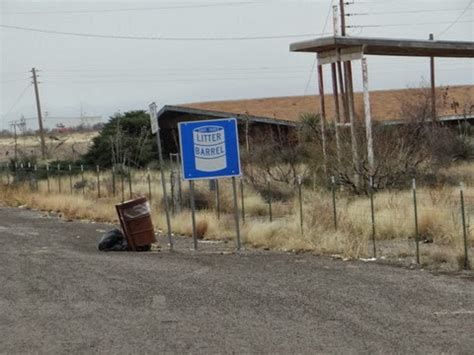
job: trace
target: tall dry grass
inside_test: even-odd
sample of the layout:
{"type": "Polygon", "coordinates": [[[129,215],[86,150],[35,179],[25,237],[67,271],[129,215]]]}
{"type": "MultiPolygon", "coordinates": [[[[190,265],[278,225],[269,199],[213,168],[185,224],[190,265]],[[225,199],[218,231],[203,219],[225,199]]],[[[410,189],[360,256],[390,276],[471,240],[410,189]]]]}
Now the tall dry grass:
{"type": "MultiPolygon", "coordinates": [[[[274,222],[268,222],[268,202],[250,186],[245,184],[244,193],[246,221],[242,228],[243,242],[250,246],[288,251],[309,251],[322,254],[337,254],[350,258],[366,257],[371,255],[371,240],[372,232],[370,202],[366,196],[351,196],[341,192],[337,192],[337,231],[334,226],[333,206],[330,193],[325,190],[315,191],[309,188],[303,188],[303,207],[304,225],[302,231],[300,225],[299,203],[296,192],[293,201],[273,201],[272,208],[274,222]]],[[[116,195],[112,197],[112,180],[110,174],[103,172],[101,176],[101,199],[97,198],[97,176],[91,172],[85,175],[88,184],[83,195],[81,188],[74,188],[71,194],[69,176],[63,176],[61,182],[63,192],[59,194],[57,178],[51,177],[49,194],[46,180],[39,181],[38,191],[34,191],[26,184],[12,186],[0,185],[0,203],[16,206],[23,205],[44,210],[60,212],[65,218],[117,222],[114,205],[121,201],[121,178],[116,177],[116,195]]],[[[424,256],[441,262],[445,259],[454,262],[462,252],[462,227],[460,215],[459,190],[456,186],[438,186],[431,188],[419,188],[417,192],[419,234],[422,240],[435,243],[437,249],[429,252],[423,249],[424,256]]],[[[397,246],[400,255],[414,256],[413,244],[415,233],[413,201],[412,191],[383,191],[375,195],[375,218],[377,243],[408,242],[397,246]]],[[[199,237],[218,240],[234,238],[232,187],[229,181],[221,180],[220,185],[220,196],[221,218],[217,219],[215,192],[210,191],[207,181],[196,182],[196,195],[203,207],[196,215],[199,237]]],[[[160,175],[154,172],[150,177],[151,191],[152,218],[157,229],[166,230],[160,175]]],[[[470,172],[474,172],[472,165],[462,164],[455,170],[443,172],[455,176],[462,176],[466,184],[466,214],[470,225],[474,219],[474,186],[470,172]]],[[[192,234],[191,215],[189,209],[185,208],[173,214],[171,222],[174,233],[187,236],[192,234]]],[[[133,172],[132,196],[149,196],[149,186],[146,172],[133,172]]],[[[185,199],[189,198],[188,184],[182,182],[182,194],[185,199]]],[[[127,200],[130,195],[128,182],[124,181],[124,195],[127,200]]],[[[469,232],[469,246],[474,246],[474,233],[469,232]]],[[[73,186],[82,180],[77,174],[72,179],[73,186]]],[[[168,178],[167,186],[168,192],[172,189],[168,178]]]]}

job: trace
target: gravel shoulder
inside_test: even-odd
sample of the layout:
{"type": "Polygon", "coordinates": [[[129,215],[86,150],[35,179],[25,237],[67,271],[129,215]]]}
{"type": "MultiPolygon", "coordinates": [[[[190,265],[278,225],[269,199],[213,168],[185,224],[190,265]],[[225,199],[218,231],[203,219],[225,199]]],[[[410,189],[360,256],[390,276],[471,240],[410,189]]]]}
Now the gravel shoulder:
{"type": "Polygon", "coordinates": [[[184,237],[177,240],[175,253],[168,251],[165,239],[159,238],[163,250],[146,253],[102,253],[95,249],[103,231],[112,227],[104,224],[64,221],[40,212],[0,207],[0,353],[66,353],[149,353],[153,352],[190,353],[406,353],[472,353],[474,346],[474,281],[471,274],[435,275],[426,271],[362,262],[347,262],[305,254],[294,254],[251,250],[235,255],[232,243],[201,243],[198,253],[191,250],[192,242],[184,237]]]}

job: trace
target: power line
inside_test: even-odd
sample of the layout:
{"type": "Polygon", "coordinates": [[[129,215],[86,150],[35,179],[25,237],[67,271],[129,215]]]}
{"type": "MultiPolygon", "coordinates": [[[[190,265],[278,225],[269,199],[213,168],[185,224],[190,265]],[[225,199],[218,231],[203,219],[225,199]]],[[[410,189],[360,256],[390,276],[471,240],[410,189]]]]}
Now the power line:
{"type": "Polygon", "coordinates": [[[466,7],[456,19],[445,29],[437,35],[438,38],[444,34],[452,28],[456,23],[460,23],[460,21],[459,21],[461,18],[467,11],[474,2],[474,0],[471,0],[466,7]]]}
{"type": "Polygon", "coordinates": [[[0,81],[1,84],[5,83],[16,82],[23,81],[26,79],[22,78],[24,79],[14,79],[4,80],[0,81]]]}
{"type": "Polygon", "coordinates": [[[154,7],[125,8],[106,9],[86,10],[72,10],[50,11],[19,11],[5,12],[4,15],[33,15],[66,14],[78,14],[101,13],[128,12],[145,11],[162,10],[185,9],[199,8],[222,7],[245,5],[251,5],[268,4],[278,2],[280,3],[301,4],[296,2],[282,1],[277,1],[274,0],[270,1],[252,1],[234,2],[220,3],[216,2],[210,3],[195,4],[183,3],[183,5],[158,6],[154,7]]]}
{"type": "MultiPolygon", "coordinates": [[[[184,74],[188,77],[192,76],[195,77],[205,76],[209,74],[216,74],[213,76],[219,77],[219,75],[234,75],[240,77],[247,77],[256,74],[264,75],[269,74],[279,74],[286,73],[290,74],[295,73],[306,73],[310,70],[309,66],[308,68],[298,68],[286,70],[258,71],[260,70],[237,72],[239,71],[229,72],[218,72],[214,73],[210,71],[203,72],[174,70],[159,72],[161,71],[144,73],[131,73],[133,72],[123,73],[118,72],[114,73],[96,73],[98,74],[82,72],[81,75],[81,79],[108,78],[120,77],[125,79],[132,78],[151,78],[176,77],[177,75],[184,74]]],[[[77,76],[72,73],[60,73],[56,74],[48,74],[48,79],[74,78],[77,76]]]]}
{"type": "Polygon", "coordinates": [[[464,9],[458,8],[456,9],[444,9],[422,10],[415,10],[393,11],[380,11],[376,12],[356,13],[349,13],[345,15],[349,17],[356,16],[376,15],[391,14],[407,14],[426,13],[447,12],[463,10],[464,9]]]}
{"type": "Polygon", "coordinates": [[[0,24],[0,27],[10,29],[32,32],[60,35],[93,38],[113,39],[134,40],[143,40],[166,41],[233,41],[256,40],[265,40],[278,39],[293,38],[315,36],[324,35],[325,33],[290,34],[284,35],[263,36],[221,37],[177,37],[155,36],[136,36],[114,35],[110,35],[86,33],[68,32],[59,31],[25,27],[0,24]]]}
{"type": "Polygon", "coordinates": [[[104,9],[92,10],[74,10],[52,11],[25,11],[7,12],[4,14],[9,15],[11,14],[16,15],[28,15],[32,14],[36,15],[47,14],[77,14],[100,13],[127,12],[134,11],[147,11],[160,10],[183,9],[198,8],[221,7],[241,5],[252,5],[262,3],[261,1],[253,2],[246,1],[248,2],[240,2],[218,3],[199,4],[191,5],[179,5],[165,6],[151,7],[129,8],[104,9]]]}
{"type": "Polygon", "coordinates": [[[382,1],[378,0],[368,1],[361,1],[357,0],[357,2],[354,1],[356,0],[349,2],[349,1],[344,4],[349,5],[354,5],[367,4],[371,4],[371,6],[378,5],[382,6],[386,6],[388,2],[389,3],[391,2],[404,3],[408,3],[413,4],[413,0],[386,0],[382,1]]]}
{"type": "MultiPolygon", "coordinates": [[[[387,24],[382,24],[362,25],[358,25],[346,26],[349,28],[374,28],[389,27],[410,26],[415,26],[434,25],[446,23],[452,23],[448,21],[439,21],[437,22],[431,22],[411,23],[407,23],[387,24]]],[[[471,23],[474,21],[457,21],[457,23],[471,23]]]]}
{"type": "MultiPolygon", "coordinates": [[[[293,79],[298,79],[294,75],[292,76],[268,77],[229,77],[207,78],[181,79],[160,80],[152,79],[135,79],[121,80],[119,77],[118,80],[112,80],[115,78],[104,78],[107,79],[112,79],[110,80],[96,80],[92,78],[84,80],[71,80],[68,78],[63,78],[68,84],[77,83],[89,84],[102,83],[129,83],[133,82],[138,83],[172,83],[197,83],[195,84],[201,83],[219,81],[238,81],[261,80],[270,80],[293,79]]],[[[59,78],[55,80],[48,80],[43,82],[44,85],[54,84],[63,81],[59,78]]]]}
{"type": "Polygon", "coordinates": [[[262,74],[285,73],[307,72],[310,70],[310,66],[299,67],[295,66],[294,68],[280,69],[271,69],[235,70],[229,69],[215,70],[211,69],[207,70],[191,70],[179,69],[159,70],[138,68],[134,71],[127,70],[121,71],[120,70],[99,72],[101,71],[92,71],[82,70],[59,72],[48,72],[48,78],[67,77],[75,77],[75,73],[79,73],[83,77],[112,77],[116,76],[125,77],[150,77],[175,76],[180,74],[184,74],[187,76],[192,76],[212,74],[219,75],[243,75],[262,74]]]}
{"type": "MultiPolygon", "coordinates": [[[[145,83],[158,81],[170,83],[185,82],[195,83],[209,81],[227,81],[250,80],[263,80],[284,79],[293,78],[293,76],[270,76],[272,74],[303,74],[308,72],[310,68],[297,70],[287,71],[276,71],[261,73],[257,71],[244,73],[224,73],[231,76],[206,76],[207,73],[199,74],[195,76],[187,74],[184,76],[176,76],[176,73],[148,73],[123,75],[123,73],[104,75],[81,75],[79,76],[71,74],[61,75],[48,75],[48,79],[44,81],[44,84],[56,83],[66,81],[69,83],[109,83],[113,82],[126,83],[145,83]],[[268,76],[252,76],[256,74],[268,74],[268,76]]],[[[408,62],[401,71],[417,70],[419,69],[411,67],[408,62]]],[[[450,66],[450,69],[458,70],[470,67],[459,65],[457,66],[450,66]]],[[[413,65],[418,65],[415,63],[410,63],[413,65]]],[[[378,71],[376,68],[374,71],[378,71]]]]}
{"type": "Polygon", "coordinates": [[[30,88],[32,84],[30,82],[24,89],[15,101],[13,105],[10,108],[5,115],[6,116],[10,114],[11,112],[21,100],[26,93],[29,88],[30,88]]]}

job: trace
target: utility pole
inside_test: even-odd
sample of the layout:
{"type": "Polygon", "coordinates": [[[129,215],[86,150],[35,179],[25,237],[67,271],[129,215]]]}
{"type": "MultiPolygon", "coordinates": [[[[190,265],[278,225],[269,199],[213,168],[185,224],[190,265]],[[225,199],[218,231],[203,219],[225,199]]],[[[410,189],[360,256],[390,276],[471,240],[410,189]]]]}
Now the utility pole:
{"type": "MultiPolygon", "coordinates": [[[[347,99],[347,103],[352,102],[354,105],[354,95],[353,90],[347,90],[347,88],[353,88],[352,65],[351,61],[346,61],[348,62],[344,62],[344,77],[346,80],[345,84],[346,90],[346,95],[352,97],[347,99]]],[[[340,0],[339,3],[340,8],[341,30],[341,36],[346,36],[346,21],[345,4],[345,0],[340,0]]],[[[355,107],[353,105],[352,110],[355,111],[355,107]]]]}
{"type": "Polygon", "coordinates": [[[341,21],[341,34],[342,36],[346,36],[346,32],[345,13],[345,7],[344,0],[340,0],[339,2],[341,21]]]}
{"type": "Polygon", "coordinates": [[[345,36],[346,34],[346,11],[344,8],[344,0],[339,0],[339,7],[341,10],[341,36],[345,36]]]}
{"type": "Polygon", "coordinates": [[[43,125],[42,113],[41,108],[39,95],[37,78],[36,69],[32,67],[31,73],[32,71],[32,76],[35,92],[38,119],[40,136],[41,143],[41,147],[42,159],[46,159],[46,150],[44,134],[43,125]]]}
{"type": "MultiPolygon", "coordinates": [[[[351,61],[343,61],[343,70],[339,70],[340,74],[342,74],[344,81],[344,89],[341,84],[341,90],[345,89],[345,97],[346,105],[344,105],[350,124],[352,158],[355,171],[354,178],[355,185],[359,188],[360,178],[359,180],[360,168],[360,164],[356,131],[355,115],[354,92],[353,88],[352,67],[351,61]]],[[[346,37],[346,23],[345,0],[339,0],[341,27],[341,35],[346,37]]]]}

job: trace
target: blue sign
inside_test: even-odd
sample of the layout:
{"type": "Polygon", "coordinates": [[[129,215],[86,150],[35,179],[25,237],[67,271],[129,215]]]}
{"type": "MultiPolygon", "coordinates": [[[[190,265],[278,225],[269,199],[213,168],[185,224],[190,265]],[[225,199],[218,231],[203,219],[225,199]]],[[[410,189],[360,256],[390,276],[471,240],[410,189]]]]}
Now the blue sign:
{"type": "Polygon", "coordinates": [[[178,125],[179,131],[183,178],[187,180],[210,179],[237,176],[241,174],[237,120],[234,118],[221,119],[201,121],[181,122],[178,125]]]}

